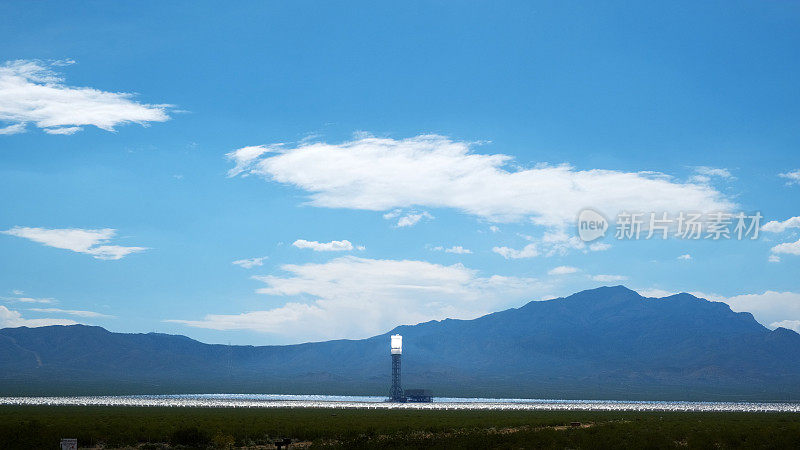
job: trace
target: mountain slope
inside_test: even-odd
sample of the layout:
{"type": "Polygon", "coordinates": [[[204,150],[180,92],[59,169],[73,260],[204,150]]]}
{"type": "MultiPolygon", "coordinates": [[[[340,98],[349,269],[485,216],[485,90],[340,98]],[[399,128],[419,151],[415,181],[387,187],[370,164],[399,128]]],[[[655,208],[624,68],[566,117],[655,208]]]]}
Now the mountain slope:
{"type": "Polygon", "coordinates": [[[645,298],[621,286],[586,290],[565,298],[531,302],[522,307],[494,313],[472,320],[446,320],[399,327],[386,334],[363,340],[343,340],[283,346],[231,346],[203,344],[185,337],[160,334],[118,334],[96,327],[82,326],[0,329],[0,389],[4,394],[29,393],[276,392],[386,394],[389,373],[388,334],[399,333],[404,335],[403,375],[405,387],[428,387],[441,395],[653,399],[738,399],[783,400],[800,397],[800,335],[784,328],[771,331],[756,322],[750,313],[734,313],[727,305],[681,294],[659,299],[645,298]]]}

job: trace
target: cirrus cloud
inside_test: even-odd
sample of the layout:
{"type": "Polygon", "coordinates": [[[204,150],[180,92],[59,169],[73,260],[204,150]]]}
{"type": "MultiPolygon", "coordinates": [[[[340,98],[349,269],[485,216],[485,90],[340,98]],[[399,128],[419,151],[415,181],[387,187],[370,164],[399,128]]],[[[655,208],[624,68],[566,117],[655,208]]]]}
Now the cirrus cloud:
{"type": "Polygon", "coordinates": [[[580,271],[578,268],[570,266],[559,266],[547,271],[548,275],[564,275],[576,273],[580,271]]]}
{"type": "Polygon", "coordinates": [[[788,172],[779,174],[780,177],[788,179],[789,180],[785,183],[788,185],[796,184],[800,184],[800,169],[788,172]]]}
{"type": "Polygon", "coordinates": [[[70,135],[82,130],[84,126],[94,126],[107,131],[114,131],[115,127],[129,123],[136,123],[146,125],[151,122],[162,122],[170,119],[168,112],[172,105],[160,104],[144,104],[132,100],[133,94],[117,92],[108,92],[88,87],[75,87],[66,85],[62,76],[53,69],[56,67],[72,64],[73,61],[46,62],[35,60],[18,60],[7,62],[0,67],[0,122],[11,124],[0,128],[0,134],[14,134],[24,132],[27,124],[32,124],[50,134],[70,135]]]}
{"type": "Polygon", "coordinates": [[[147,250],[149,248],[112,245],[105,245],[117,234],[115,229],[51,229],[31,227],[22,227],[16,226],[0,233],[25,238],[44,245],[90,255],[96,259],[109,260],[118,260],[130,254],[147,250]]]}
{"type": "Polygon", "coordinates": [[[506,259],[519,259],[536,257],[540,254],[536,243],[531,243],[520,249],[515,249],[510,247],[504,246],[493,247],[492,251],[502,256],[506,259]]]}
{"type": "Polygon", "coordinates": [[[4,306],[0,305],[0,328],[21,327],[38,327],[54,325],[73,325],[78,322],[68,319],[47,318],[35,319],[25,319],[20,312],[15,310],[11,310],[4,306]]]}
{"type": "Polygon", "coordinates": [[[450,247],[438,246],[425,246],[429,249],[435,251],[442,251],[446,253],[459,254],[472,254],[473,252],[469,249],[465,248],[460,245],[455,245],[450,247]]]}
{"type": "Polygon", "coordinates": [[[690,179],[691,182],[702,184],[708,184],[714,178],[727,179],[729,180],[734,178],[729,170],[725,168],[719,168],[704,166],[693,167],[695,174],[690,179]]]}
{"type": "Polygon", "coordinates": [[[29,308],[30,311],[39,312],[54,313],[70,315],[79,317],[90,318],[114,318],[114,316],[86,310],[72,310],[57,308],[29,308]]]}
{"type": "Polygon", "coordinates": [[[232,264],[239,266],[243,268],[248,269],[258,266],[263,266],[263,260],[268,258],[266,257],[255,257],[253,258],[245,259],[233,261],[232,264]]]}
{"type": "Polygon", "coordinates": [[[568,165],[537,165],[530,168],[511,168],[511,156],[500,154],[481,154],[472,152],[471,143],[455,141],[440,135],[421,135],[413,138],[397,139],[360,136],[354,140],[338,144],[320,142],[300,144],[292,149],[279,144],[265,146],[246,147],[226,154],[235,165],[228,175],[257,175],[276,182],[295,186],[307,192],[311,206],[381,211],[418,207],[451,208],[495,222],[528,219],[539,225],[562,226],[573,222],[578,211],[589,205],[611,217],[622,210],[665,211],[694,210],[707,211],[730,210],[734,205],[720,192],[705,184],[679,182],[664,174],[648,172],[626,172],[600,169],[580,170],[568,165]]]}
{"type": "Polygon", "coordinates": [[[608,283],[609,282],[615,282],[627,280],[628,278],[627,276],[619,275],[599,274],[597,275],[591,275],[590,278],[593,281],[608,283]]]}
{"type": "Polygon", "coordinates": [[[383,260],[345,256],[321,264],[287,265],[281,266],[286,275],[253,276],[267,286],[256,291],[279,299],[288,298],[292,300],[271,309],[234,314],[210,314],[199,320],[168,320],[194,327],[224,330],[251,330],[278,334],[296,341],[316,339],[367,337],[401,324],[412,324],[436,319],[453,318],[469,319],[500,309],[517,305],[523,301],[549,293],[550,285],[534,279],[494,275],[483,277],[478,272],[460,264],[442,265],[416,260],[383,260]]]}

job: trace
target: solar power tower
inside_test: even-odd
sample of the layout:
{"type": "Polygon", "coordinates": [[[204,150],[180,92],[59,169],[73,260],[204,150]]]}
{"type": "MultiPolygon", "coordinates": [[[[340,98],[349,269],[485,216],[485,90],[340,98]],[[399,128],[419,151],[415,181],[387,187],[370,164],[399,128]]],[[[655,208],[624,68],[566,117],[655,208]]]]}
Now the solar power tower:
{"type": "Polygon", "coordinates": [[[401,384],[401,366],[402,344],[402,336],[398,334],[394,335],[391,335],[390,339],[392,363],[392,374],[391,401],[402,402],[406,401],[401,384]]]}

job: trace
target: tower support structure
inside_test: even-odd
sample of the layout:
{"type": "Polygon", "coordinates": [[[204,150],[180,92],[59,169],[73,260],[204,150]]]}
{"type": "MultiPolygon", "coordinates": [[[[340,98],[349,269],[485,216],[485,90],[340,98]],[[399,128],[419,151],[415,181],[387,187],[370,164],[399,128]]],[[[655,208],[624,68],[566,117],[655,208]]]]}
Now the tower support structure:
{"type": "Polygon", "coordinates": [[[403,401],[404,399],[403,391],[401,381],[401,354],[392,354],[392,375],[391,398],[392,401],[403,401]]]}
{"type": "Polygon", "coordinates": [[[405,402],[406,400],[403,391],[401,381],[401,367],[402,345],[402,335],[391,335],[390,346],[392,361],[392,382],[390,394],[390,401],[401,402],[405,402]]]}

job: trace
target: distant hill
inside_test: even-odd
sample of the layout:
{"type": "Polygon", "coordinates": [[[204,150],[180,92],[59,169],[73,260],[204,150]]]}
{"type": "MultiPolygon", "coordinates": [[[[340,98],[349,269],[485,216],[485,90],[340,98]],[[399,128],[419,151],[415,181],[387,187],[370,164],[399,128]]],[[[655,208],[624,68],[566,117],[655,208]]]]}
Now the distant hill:
{"type": "Polygon", "coordinates": [[[663,298],[645,298],[621,285],[584,291],[565,298],[531,302],[522,307],[490,314],[473,320],[446,320],[399,327],[385,334],[362,340],[342,340],[282,346],[233,346],[204,344],[185,337],[161,334],[122,334],[83,325],[0,329],[0,395],[253,392],[272,393],[388,394],[390,366],[387,335],[397,333],[404,335],[403,386],[433,389],[437,396],[479,396],[543,398],[727,400],[800,400],[800,334],[781,328],[772,331],[757,323],[750,313],[735,313],[725,304],[681,294],[663,298]]]}

